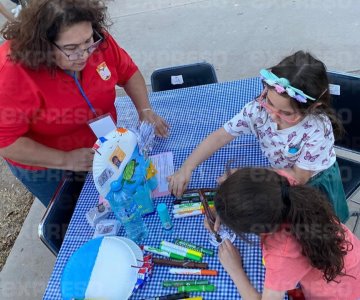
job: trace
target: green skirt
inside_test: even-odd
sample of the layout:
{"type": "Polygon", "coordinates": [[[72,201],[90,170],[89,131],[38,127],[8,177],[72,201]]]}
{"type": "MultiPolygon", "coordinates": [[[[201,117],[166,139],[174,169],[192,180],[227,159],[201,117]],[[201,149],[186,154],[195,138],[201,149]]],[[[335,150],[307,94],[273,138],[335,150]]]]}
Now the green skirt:
{"type": "Polygon", "coordinates": [[[349,211],[344,190],[341,178],[339,167],[336,161],[331,167],[319,173],[309,180],[307,184],[316,188],[317,188],[326,194],[336,214],[342,223],[344,223],[348,220],[349,216],[349,211]]]}

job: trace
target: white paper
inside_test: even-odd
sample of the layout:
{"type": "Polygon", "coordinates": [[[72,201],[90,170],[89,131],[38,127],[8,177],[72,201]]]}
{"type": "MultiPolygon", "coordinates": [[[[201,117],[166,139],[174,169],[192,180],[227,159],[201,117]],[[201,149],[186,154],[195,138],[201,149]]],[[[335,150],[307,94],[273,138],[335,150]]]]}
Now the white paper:
{"type": "Polygon", "coordinates": [[[174,85],[180,85],[184,83],[183,76],[181,75],[177,75],[175,76],[171,76],[171,84],[174,85]]]}
{"type": "Polygon", "coordinates": [[[100,137],[104,137],[105,135],[111,131],[116,129],[116,126],[111,116],[110,115],[106,115],[102,117],[101,117],[98,119],[89,122],[89,125],[92,130],[99,140],[100,137]]]}
{"type": "Polygon", "coordinates": [[[333,84],[329,84],[329,93],[332,95],[339,95],[341,94],[340,89],[340,85],[333,84]]]}
{"type": "Polygon", "coordinates": [[[157,174],[156,174],[158,182],[158,186],[153,192],[153,197],[157,197],[169,195],[170,193],[168,190],[168,184],[167,177],[173,174],[174,173],[173,154],[172,152],[165,152],[156,155],[150,156],[150,158],[154,165],[157,171],[157,174]]]}

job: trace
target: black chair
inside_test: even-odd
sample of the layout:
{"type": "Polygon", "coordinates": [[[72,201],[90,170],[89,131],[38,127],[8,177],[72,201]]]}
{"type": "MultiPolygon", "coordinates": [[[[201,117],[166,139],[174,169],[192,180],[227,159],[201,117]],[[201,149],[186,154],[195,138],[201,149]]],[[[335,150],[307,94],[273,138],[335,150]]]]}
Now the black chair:
{"type": "MultiPolygon", "coordinates": [[[[345,134],[341,140],[336,141],[335,145],[339,149],[356,155],[360,155],[360,117],[356,115],[360,113],[360,77],[345,73],[333,72],[328,72],[328,76],[330,84],[330,89],[332,96],[332,104],[338,116],[342,122],[345,130],[345,134]]],[[[360,161],[345,157],[338,157],[337,160],[339,164],[341,174],[345,192],[347,199],[351,197],[353,202],[360,204],[357,194],[360,190],[360,161]]],[[[360,211],[351,212],[351,216],[356,217],[355,227],[353,231],[355,231],[357,227],[360,215],[360,211]]]]}
{"type": "Polygon", "coordinates": [[[38,233],[41,240],[56,257],[58,254],[69,224],[78,199],[86,178],[86,173],[73,173],[75,174],[68,175],[63,178],[49,204],[38,228],[38,233]]]}
{"type": "Polygon", "coordinates": [[[213,66],[208,63],[204,62],[202,63],[198,63],[186,65],[183,65],[165,68],[155,70],[151,76],[151,81],[152,91],[156,92],[161,91],[176,89],[195,86],[209,84],[218,82],[217,79],[216,73],[213,66]]]}

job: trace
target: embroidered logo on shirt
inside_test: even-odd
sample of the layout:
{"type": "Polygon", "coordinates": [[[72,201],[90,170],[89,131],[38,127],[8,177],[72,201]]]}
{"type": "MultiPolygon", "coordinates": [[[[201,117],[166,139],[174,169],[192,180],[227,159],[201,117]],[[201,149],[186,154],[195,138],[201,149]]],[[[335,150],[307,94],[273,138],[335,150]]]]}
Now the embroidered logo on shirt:
{"type": "Polygon", "coordinates": [[[106,81],[107,80],[111,78],[111,73],[105,62],[102,62],[101,64],[97,66],[97,71],[101,78],[106,81]]]}

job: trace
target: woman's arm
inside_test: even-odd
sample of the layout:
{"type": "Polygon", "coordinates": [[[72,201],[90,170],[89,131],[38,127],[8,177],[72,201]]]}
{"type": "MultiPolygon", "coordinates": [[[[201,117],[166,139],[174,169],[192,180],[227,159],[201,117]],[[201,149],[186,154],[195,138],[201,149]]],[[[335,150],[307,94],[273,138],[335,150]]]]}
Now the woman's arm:
{"type": "Polygon", "coordinates": [[[221,263],[233,281],[237,288],[239,293],[244,300],[279,300],[283,299],[285,292],[271,290],[264,288],[263,294],[260,294],[252,285],[243,269],[240,254],[239,252],[232,244],[227,238],[219,247],[219,258],[221,263]]]}
{"type": "Polygon", "coordinates": [[[208,158],[215,152],[222,147],[232,141],[235,137],[226,132],[224,128],[220,128],[214,132],[209,135],[206,139],[202,141],[199,145],[191,154],[186,160],[178,171],[173,175],[169,177],[169,189],[176,197],[180,197],[182,195],[188,184],[191,176],[192,171],[200,164],[208,158]]]}
{"type": "Polygon", "coordinates": [[[139,117],[140,121],[147,121],[152,124],[155,124],[156,130],[156,134],[162,137],[167,137],[168,133],[169,126],[166,121],[156,114],[151,108],[145,83],[144,79],[140,71],[136,71],[123,87],[128,96],[131,98],[137,110],[139,117]]]}
{"type": "Polygon", "coordinates": [[[67,152],[47,147],[29,138],[23,137],[19,137],[15,142],[8,146],[0,149],[0,155],[4,157],[26,165],[50,168],[77,171],[91,171],[93,159],[94,154],[94,150],[90,148],[82,148],[67,152]]]}

